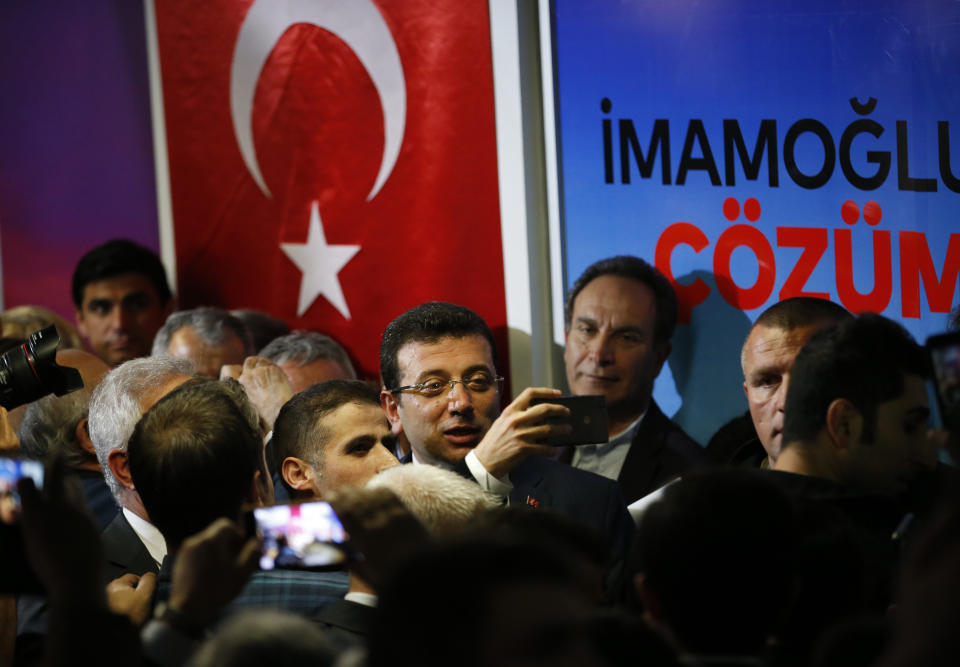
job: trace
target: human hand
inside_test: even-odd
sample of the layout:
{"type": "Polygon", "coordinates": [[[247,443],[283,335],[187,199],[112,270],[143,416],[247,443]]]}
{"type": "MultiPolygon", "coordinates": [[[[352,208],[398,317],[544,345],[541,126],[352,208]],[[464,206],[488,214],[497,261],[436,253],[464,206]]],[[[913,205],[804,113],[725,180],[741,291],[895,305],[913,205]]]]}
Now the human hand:
{"type": "Polygon", "coordinates": [[[217,520],[201,532],[184,541],[176,557],[172,571],[170,596],[168,604],[197,627],[205,627],[214,619],[221,607],[236,597],[256,568],[259,552],[259,542],[254,538],[247,538],[239,526],[225,518],[217,520]]]}
{"type": "Polygon", "coordinates": [[[124,575],[108,583],[106,587],[106,596],[109,609],[114,613],[125,616],[137,627],[142,626],[150,613],[153,594],[156,588],[157,580],[156,574],[151,571],[140,576],[130,573],[124,575]]]}
{"type": "Polygon", "coordinates": [[[267,431],[271,431],[280,409],[294,394],[292,387],[285,373],[273,362],[263,357],[253,356],[245,359],[243,366],[235,365],[224,366],[221,370],[220,380],[231,377],[240,382],[257,411],[267,431]]]}
{"type": "Polygon", "coordinates": [[[493,423],[487,433],[474,449],[475,455],[488,473],[498,478],[503,477],[525,459],[532,455],[553,456],[557,448],[542,444],[549,436],[569,433],[570,425],[544,423],[548,417],[564,417],[570,414],[569,409],[561,405],[546,403],[530,406],[532,398],[554,398],[562,395],[561,391],[550,388],[531,388],[523,391],[502,413],[493,423]]]}
{"type": "Polygon", "coordinates": [[[45,588],[52,605],[67,604],[73,607],[101,607],[105,605],[104,590],[100,582],[100,571],[102,563],[102,549],[99,533],[91,517],[87,514],[80,489],[75,479],[66,477],[66,465],[58,456],[46,467],[44,488],[42,492],[35,487],[32,479],[22,478],[17,482],[22,504],[21,522],[28,560],[45,588]],[[64,545],[69,545],[69,554],[65,554],[64,545]]]}
{"type": "Polygon", "coordinates": [[[0,452],[13,452],[19,450],[19,441],[11,423],[9,414],[5,407],[0,406],[0,452]]]}

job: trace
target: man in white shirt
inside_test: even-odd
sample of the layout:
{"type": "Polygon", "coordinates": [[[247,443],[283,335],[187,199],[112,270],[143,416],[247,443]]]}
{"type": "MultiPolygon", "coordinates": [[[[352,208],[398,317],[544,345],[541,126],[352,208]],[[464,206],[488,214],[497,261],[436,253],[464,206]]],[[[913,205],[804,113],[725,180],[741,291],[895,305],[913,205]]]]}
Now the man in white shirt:
{"type": "Polygon", "coordinates": [[[157,572],[166,552],[166,544],[160,532],[153,526],[130,476],[126,452],[130,436],[142,415],[162,397],[191,378],[194,368],[188,360],[163,357],[146,357],[125,362],[107,374],[94,393],[89,410],[90,435],[107,483],[122,512],[103,532],[104,549],[108,565],[107,581],[129,572],[140,576],[148,571],[157,572]]]}

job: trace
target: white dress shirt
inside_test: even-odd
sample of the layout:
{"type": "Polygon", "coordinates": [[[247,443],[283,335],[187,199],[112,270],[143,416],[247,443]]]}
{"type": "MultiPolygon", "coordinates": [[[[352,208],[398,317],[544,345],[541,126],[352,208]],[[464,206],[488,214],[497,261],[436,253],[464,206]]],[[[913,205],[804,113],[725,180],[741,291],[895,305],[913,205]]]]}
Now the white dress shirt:
{"type": "Polygon", "coordinates": [[[613,480],[617,480],[621,471],[633,440],[646,412],[641,415],[624,430],[610,438],[607,443],[584,445],[575,446],[571,466],[598,474],[613,480]]]}
{"type": "Polygon", "coordinates": [[[167,549],[164,537],[154,525],[145,520],[126,508],[122,508],[122,512],[130,525],[159,567],[167,553],[167,549]]]}

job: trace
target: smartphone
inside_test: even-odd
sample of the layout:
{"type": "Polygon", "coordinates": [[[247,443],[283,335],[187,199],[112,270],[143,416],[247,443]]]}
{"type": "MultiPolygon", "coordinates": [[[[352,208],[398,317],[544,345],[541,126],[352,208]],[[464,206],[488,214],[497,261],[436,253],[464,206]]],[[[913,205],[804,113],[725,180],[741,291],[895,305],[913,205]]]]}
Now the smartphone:
{"type": "Polygon", "coordinates": [[[582,396],[568,396],[545,398],[535,398],[531,400],[531,406],[544,403],[563,405],[570,410],[570,415],[563,417],[549,417],[545,423],[558,424],[567,424],[571,426],[570,433],[554,436],[548,439],[546,443],[553,446],[570,446],[607,443],[608,437],[607,417],[605,403],[605,397],[601,395],[586,395],[582,396]]]}
{"type": "Polygon", "coordinates": [[[0,592],[13,594],[30,593],[43,593],[43,588],[26,559],[23,537],[20,524],[21,502],[17,487],[18,480],[25,477],[31,478],[38,489],[42,487],[44,470],[41,462],[0,457],[0,592]]]}
{"type": "Polygon", "coordinates": [[[931,336],[927,340],[926,345],[931,361],[934,373],[934,385],[941,416],[946,427],[955,432],[960,426],[960,332],[953,332],[931,336]]]}
{"type": "Polygon", "coordinates": [[[348,536],[331,506],[325,502],[305,502],[255,508],[251,513],[255,532],[263,540],[259,564],[261,570],[285,569],[312,570],[343,569],[349,554],[348,536]]]}
{"type": "Polygon", "coordinates": [[[17,481],[22,478],[29,478],[33,480],[37,488],[42,488],[43,480],[43,464],[36,461],[0,457],[0,522],[9,525],[16,523],[19,518],[21,509],[20,495],[17,491],[17,481]]]}

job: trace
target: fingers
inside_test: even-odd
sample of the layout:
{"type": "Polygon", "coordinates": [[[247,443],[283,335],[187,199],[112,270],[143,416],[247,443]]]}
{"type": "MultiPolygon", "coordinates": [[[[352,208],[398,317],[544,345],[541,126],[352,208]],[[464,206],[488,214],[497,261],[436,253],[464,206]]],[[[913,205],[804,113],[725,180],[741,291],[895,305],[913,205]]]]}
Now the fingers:
{"type": "Polygon", "coordinates": [[[236,562],[238,569],[247,576],[251,575],[257,568],[261,549],[260,540],[251,537],[244,545],[237,557],[236,562]]]}
{"type": "Polygon", "coordinates": [[[151,571],[141,576],[138,581],[136,587],[137,592],[143,595],[152,596],[157,584],[157,575],[151,571]]]}
{"type": "Polygon", "coordinates": [[[530,401],[534,398],[552,398],[561,396],[562,392],[560,390],[547,387],[528,387],[517,396],[504,411],[505,412],[511,409],[526,410],[530,405],[530,401]]]}
{"type": "Polygon", "coordinates": [[[221,367],[220,376],[220,380],[230,379],[239,380],[243,367],[237,364],[231,364],[229,365],[225,365],[221,367]]]}
{"type": "Polygon", "coordinates": [[[132,589],[137,587],[141,577],[132,573],[127,573],[115,579],[114,579],[108,583],[106,588],[109,593],[122,589],[132,589]]]}

